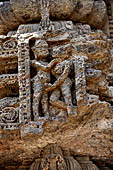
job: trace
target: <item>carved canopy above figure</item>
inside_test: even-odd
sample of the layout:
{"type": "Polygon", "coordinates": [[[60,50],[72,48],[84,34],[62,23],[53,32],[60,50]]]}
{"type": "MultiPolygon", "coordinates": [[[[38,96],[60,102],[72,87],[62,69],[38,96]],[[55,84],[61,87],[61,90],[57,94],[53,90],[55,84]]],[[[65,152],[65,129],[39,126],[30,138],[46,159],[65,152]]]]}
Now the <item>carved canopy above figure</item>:
{"type": "MultiPolygon", "coordinates": [[[[104,30],[104,25],[106,21],[107,12],[106,11],[106,6],[104,1],[84,0],[59,0],[53,1],[55,0],[49,0],[50,16],[51,20],[68,20],[78,22],[86,23],[91,25],[96,28],[103,28],[104,30]]],[[[11,1],[0,2],[0,34],[6,34],[10,31],[12,31],[17,28],[20,24],[31,22],[31,21],[35,23],[39,22],[41,19],[41,6],[40,4],[41,0],[9,0],[11,1]]],[[[42,0],[42,4],[43,2],[43,0],[42,0]]]]}

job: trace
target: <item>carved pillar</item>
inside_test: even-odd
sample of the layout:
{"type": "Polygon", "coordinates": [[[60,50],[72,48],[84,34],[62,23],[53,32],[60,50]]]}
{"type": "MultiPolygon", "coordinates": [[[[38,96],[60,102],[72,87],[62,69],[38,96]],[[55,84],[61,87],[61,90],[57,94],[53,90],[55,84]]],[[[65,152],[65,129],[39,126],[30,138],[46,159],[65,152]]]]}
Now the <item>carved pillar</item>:
{"type": "Polygon", "coordinates": [[[29,45],[29,41],[24,39],[21,37],[19,37],[18,46],[18,67],[19,83],[19,98],[20,102],[19,117],[19,121],[20,123],[25,121],[26,120],[30,118],[31,114],[31,99],[30,94],[31,96],[30,87],[30,62],[29,45]]]}
{"type": "Polygon", "coordinates": [[[75,70],[75,79],[76,95],[77,105],[84,102],[86,99],[86,83],[85,68],[85,60],[86,56],[82,56],[83,55],[79,56],[75,56],[74,66],[75,70]]]}

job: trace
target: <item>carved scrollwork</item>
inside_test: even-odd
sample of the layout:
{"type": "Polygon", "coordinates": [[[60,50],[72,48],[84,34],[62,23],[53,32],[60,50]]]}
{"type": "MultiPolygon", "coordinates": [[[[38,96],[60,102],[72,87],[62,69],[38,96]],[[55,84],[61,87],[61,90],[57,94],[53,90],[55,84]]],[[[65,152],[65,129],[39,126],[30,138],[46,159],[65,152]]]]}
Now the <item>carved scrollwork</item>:
{"type": "Polygon", "coordinates": [[[8,40],[3,43],[3,48],[4,50],[15,49],[17,46],[17,42],[16,41],[8,40]]]}
{"type": "Polygon", "coordinates": [[[18,117],[18,109],[16,109],[13,107],[4,107],[6,108],[2,109],[2,111],[0,115],[0,121],[6,123],[13,123],[17,121],[18,117]]]}

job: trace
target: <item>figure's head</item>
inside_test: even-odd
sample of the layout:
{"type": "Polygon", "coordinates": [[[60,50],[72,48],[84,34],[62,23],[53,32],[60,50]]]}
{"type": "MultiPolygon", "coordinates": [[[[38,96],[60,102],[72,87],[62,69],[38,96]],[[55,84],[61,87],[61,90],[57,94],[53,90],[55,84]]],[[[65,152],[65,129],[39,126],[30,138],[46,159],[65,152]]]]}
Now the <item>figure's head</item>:
{"type": "Polygon", "coordinates": [[[62,63],[58,63],[60,64],[57,64],[53,70],[54,70],[54,73],[58,75],[59,73],[59,75],[62,74],[64,68],[63,67],[62,63]]]}
{"type": "Polygon", "coordinates": [[[36,41],[33,47],[32,48],[33,53],[34,51],[35,59],[39,60],[47,57],[49,53],[48,49],[48,45],[46,41],[44,40],[36,40],[36,41]]]}

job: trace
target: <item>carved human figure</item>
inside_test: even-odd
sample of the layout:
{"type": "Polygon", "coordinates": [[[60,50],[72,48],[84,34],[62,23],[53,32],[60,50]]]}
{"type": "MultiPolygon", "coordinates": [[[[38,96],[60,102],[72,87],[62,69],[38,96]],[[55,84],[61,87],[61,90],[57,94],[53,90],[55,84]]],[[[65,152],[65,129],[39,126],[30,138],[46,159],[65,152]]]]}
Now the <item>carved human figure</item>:
{"type": "Polygon", "coordinates": [[[56,156],[56,165],[58,170],[67,170],[67,168],[66,163],[64,159],[61,155],[57,155],[59,156],[56,156]]]}
{"type": "MultiPolygon", "coordinates": [[[[48,114],[48,98],[46,93],[43,93],[43,84],[49,82],[50,80],[50,74],[47,72],[43,72],[45,71],[39,70],[37,68],[37,74],[33,79],[33,88],[34,92],[33,97],[33,110],[34,120],[36,121],[39,116],[39,104],[41,99],[43,113],[48,114]]],[[[42,40],[36,40],[35,44],[32,49],[33,51],[35,56],[35,60],[32,61],[32,64],[35,66],[36,61],[38,60],[38,63],[45,65],[49,64],[46,61],[46,57],[47,57],[49,53],[48,52],[48,46],[46,42],[42,40]]]]}
{"type": "MultiPolygon", "coordinates": [[[[61,109],[67,110],[68,114],[72,113],[74,109],[74,107],[72,103],[72,97],[71,90],[72,82],[70,78],[69,79],[70,70],[72,65],[72,61],[70,59],[66,58],[66,60],[64,57],[64,60],[60,62],[51,70],[52,75],[54,75],[56,79],[56,80],[53,85],[49,83],[47,88],[44,89],[47,91],[53,91],[50,97],[50,102],[52,105],[61,109]],[[59,99],[61,95],[61,92],[65,102],[63,102],[60,100],[59,99]]],[[[60,61],[60,59],[58,60],[60,61]]]]}
{"type": "Polygon", "coordinates": [[[72,84],[71,80],[68,76],[70,72],[70,68],[72,63],[68,60],[66,60],[62,62],[57,64],[53,70],[52,68],[52,73],[56,78],[57,79],[56,82],[51,86],[54,90],[54,88],[56,85],[57,89],[53,91],[50,97],[50,103],[55,106],[60,107],[62,109],[67,109],[68,114],[69,114],[71,110],[70,109],[72,106],[73,105],[72,102],[71,88],[72,84]],[[59,100],[60,96],[61,95],[65,98],[64,99],[65,103],[59,100]],[[60,94],[60,90],[61,92],[62,94],[60,94]],[[60,88],[60,89],[58,88],[59,86],[60,88]]]}
{"type": "Polygon", "coordinates": [[[49,115],[48,106],[48,94],[43,90],[44,86],[45,83],[49,83],[50,81],[50,70],[58,61],[54,59],[49,63],[47,62],[47,58],[49,54],[48,47],[48,45],[46,41],[44,40],[36,40],[35,44],[32,48],[33,51],[35,56],[35,60],[31,61],[33,67],[34,66],[37,70],[37,74],[33,79],[33,87],[34,91],[33,98],[33,110],[34,120],[36,121],[39,116],[39,104],[41,100],[42,107],[42,111],[44,116],[48,116],[49,115]]]}

